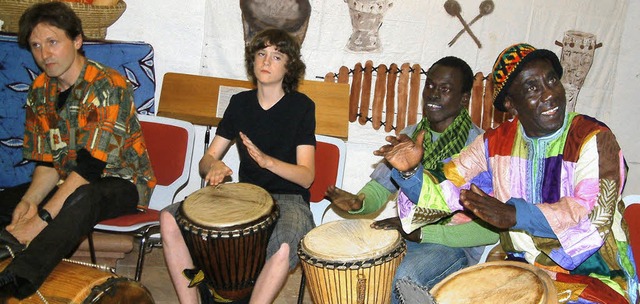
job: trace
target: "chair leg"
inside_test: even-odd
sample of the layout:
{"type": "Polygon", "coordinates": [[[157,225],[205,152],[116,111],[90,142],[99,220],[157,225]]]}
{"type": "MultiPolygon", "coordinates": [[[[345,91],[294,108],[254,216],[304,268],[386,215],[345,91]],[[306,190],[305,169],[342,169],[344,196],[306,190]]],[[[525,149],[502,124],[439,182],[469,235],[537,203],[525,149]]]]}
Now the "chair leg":
{"type": "Polygon", "coordinates": [[[139,253],[137,264],[136,266],[135,277],[134,276],[135,281],[140,281],[141,277],[142,269],[144,264],[144,260],[146,252],[146,246],[147,236],[145,235],[143,236],[142,236],[140,240],[139,253]]]}
{"type": "Polygon", "coordinates": [[[298,300],[297,304],[302,304],[303,302],[304,297],[305,285],[306,278],[304,272],[304,270],[301,275],[300,285],[299,289],[298,300]]]}
{"type": "Polygon", "coordinates": [[[93,236],[93,231],[90,231],[87,237],[88,245],[89,245],[90,257],[92,264],[97,264],[97,260],[96,257],[94,244],[92,234],[93,236]]]}

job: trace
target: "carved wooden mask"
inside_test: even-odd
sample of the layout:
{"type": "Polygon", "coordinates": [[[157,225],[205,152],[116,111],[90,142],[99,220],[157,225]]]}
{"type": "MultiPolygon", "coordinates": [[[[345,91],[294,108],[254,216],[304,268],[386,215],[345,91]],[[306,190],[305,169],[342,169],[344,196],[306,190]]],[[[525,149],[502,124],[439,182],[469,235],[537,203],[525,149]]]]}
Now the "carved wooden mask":
{"type": "Polygon", "coordinates": [[[282,29],[288,32],[298,39],[300,45],[302,45],[306,32],[311,11],[311,6],[308,0],[240,0],[240,5],[242,13],[245,45],[249,43],[255,34],[267,28],[277,28],[282,29]]]}

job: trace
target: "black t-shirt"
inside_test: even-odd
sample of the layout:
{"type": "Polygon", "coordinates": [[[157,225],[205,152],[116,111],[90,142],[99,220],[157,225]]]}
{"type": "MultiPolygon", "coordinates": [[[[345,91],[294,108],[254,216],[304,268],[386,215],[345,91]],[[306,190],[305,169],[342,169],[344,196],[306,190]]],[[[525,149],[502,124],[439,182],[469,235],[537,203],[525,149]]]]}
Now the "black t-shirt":
{"type": "Polygon", "coordinates": [[[268,170],[259,167],[249,155],[239,136],[239,132],[243,132],[262,152],[287,163],[296,164],[296,148],[300,145],[315,145],[315,105],[312,100],[305,95],[295,91],[284,95],[281,100],[269,109],[265,110],[259,105],[257,97],[257,90],[250,90],[233,95],[215,134],[230,140],[236,140],[240,158],[239,181],[258,185],[271,193],[284,194],[300,194],[308,203],[310,194],[309,190],[282,178],[268,170]]]}

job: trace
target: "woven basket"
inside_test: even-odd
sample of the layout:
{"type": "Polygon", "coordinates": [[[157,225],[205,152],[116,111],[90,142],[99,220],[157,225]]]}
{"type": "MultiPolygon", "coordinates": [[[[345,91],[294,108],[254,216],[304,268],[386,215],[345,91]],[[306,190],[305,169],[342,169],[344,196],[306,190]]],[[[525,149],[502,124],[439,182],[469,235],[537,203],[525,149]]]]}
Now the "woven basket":
{"type": "MultiPolygon", "coordinates": [[[[96,39],[103,39],[106,37],[107,27],[113,24],[122,15],[126,8],[126,3],[121,0],[116,5],[110,6],[93,5],[71,2],[63,2],[71,7],[82,21],[83,30],[86,37],[96,39]]],[[[56,0],[0,0],[0,20],[4,20],[3,31],[8,32],[17,33],[18,29],[18,22],[20,17],[27,8],[34,4],[42,2],[50,2],[56,0]]]]}

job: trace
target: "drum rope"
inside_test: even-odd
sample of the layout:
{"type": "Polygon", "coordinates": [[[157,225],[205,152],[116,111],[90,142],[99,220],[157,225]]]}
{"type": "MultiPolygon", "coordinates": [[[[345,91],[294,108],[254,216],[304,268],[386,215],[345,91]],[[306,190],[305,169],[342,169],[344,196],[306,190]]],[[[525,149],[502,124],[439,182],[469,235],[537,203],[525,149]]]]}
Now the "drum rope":
{"type": "Polygon", "coordinates": [[[209,301],[212,296],[217,301],[227,300],[226,297],[244,297],[246,293],[252,289],[266,259],[268,241],[279,215],[279,210],[276,204],[271,209],[271,213],[254,221],[238,225],[231,229],[218,230],[215,226],[201,225],[192,221],[188,216],[190,210],[187,205],[183,204],[176,215],[176,220],[180,228],[188,249],[194,261],[194,270],[201,271],[204,275],[204,279],[196,282],[192,279],[191,284],[205,283],[208,290],[202,298],[209,301]]]}
{"type": "Polygon", "coordinates": [[[367,281],[366,277],[362,274],[358,274],[357,277],[357,286],[356,284],[357,290],[357,302],[358,304],[362,304],[365,302],[365,298],[367,290],[366,289],[367,285],[367,281]]]}
{"type": "Polygon", "coordinates": [[[113,274],[116,274],[116,270],[114,267],[110,267],[106,265],[100,265],[76,260],[66,259],[62,259],[62,261],[64,261],[75,264],[83,266],[85,266],[97,269],[104,271],[107,271],[113,274]]]}

